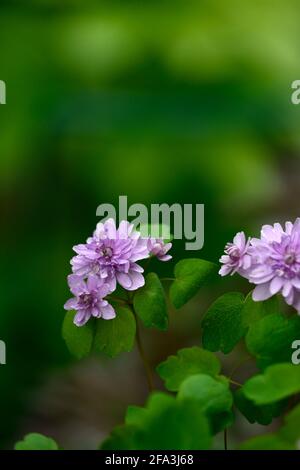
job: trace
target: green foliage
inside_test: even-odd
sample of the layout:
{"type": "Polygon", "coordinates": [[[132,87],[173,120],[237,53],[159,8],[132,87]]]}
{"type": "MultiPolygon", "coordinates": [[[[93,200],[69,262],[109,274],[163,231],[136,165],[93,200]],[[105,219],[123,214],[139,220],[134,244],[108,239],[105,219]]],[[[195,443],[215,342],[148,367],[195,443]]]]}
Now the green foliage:
{"type": "Polygon", "coordinates": [[[90,320],[87,324],[81,327],[77,327],[73,322],[75,312],[71,311],[68,311],[65,316],[62,329],[62,335],[71,354],[75,356],[78,360],[89,355],[91,351],[93,342],[94,334],[95,327],[94,320],[90,320]]]}
{"type": "MultiPolygon", "coordinates": [[[[186,450],[209,449],[212,443],[212,436],[230,426],[234,422],[233,403],[250,423],[269,424],[285,410],[289,396],[300,392],[300,369],[290,363],[292,341],[300,338],[300,320],[299,316],[286,317],[280,313],[280,305],[276,296],[264,302],[254,302],[251,293],[246,296],[238,292],[229,292],[219,297],[208,309],[202,321],[202,348],[197,346],[181,349],[156,367],[157,373],[164,382],[166,389],[178,393],[175,397],[164,393],[152,393],[145,407],[133,406],[128,407],[124,424],[115,428],[100,447],[105,450],[186,450]],[[220,375],[221,362],[214,352],[230,353],[243,337],[248,349],[264,372],[249,378],[242,387],[232,393],[229,378],[220,375]]],[[[144,286],[132,294],[133,310],[128,306],[116,307],[117,317],[113,320],[92,319],[83,327],[77,328],[73,323],[74,312],[67,312],[63,326],[63,336],[71,353],[80,358],[99,352],[114,357],[124,351],[129,351],[133,348],[136,331],[136,315],[143,323],[145,327],[166,330],[168,326],[168,311],[163,287],[157,274],[150,273],[146,275],[144,286]]],[[[191,299],[216,270],[215,264],[197,259],[185,259],[176,264],[175,279],[170,289],[170,298],[175,307],[179,308],[191,299]]],[[[242,444],[241,449],[294,449],[299,438],[298,425],[300,421],[300,407],[289,414],[284,425],[278,432],[255,437],[242,444]]],[[[125,303],[122,290],[118,294],[125,303]]],[[[16,445],[21,448],[26,440],[16,445]]],[[[29,440],[29,446],[38,445],[29,440]]]]}
{"type": "Polygon", "coordinates": [[[214,264],[204,260],[196,259],[183,259],[176,264],[174,272],[175,280],[170,287],[170,298],[173,304],[177,309],[181,307],[189,301],[208,280],[217,270],[217,266],[214,264]]]}
{"type": "Polygon", "coordinates": [[[131,351],[134,345],[136,328],[136,324],[134,316],[132,312],[128,307],[115,307],[117,317],[112,320],[92,319],[83,327],[77,327],[73,322],[74,312],[67,312],[63,325],[63,336],[70,352],[78,358],[86,357],[94,352],[102,352],[110,357],[114,357],[123,352],[127,352],[131,351]]]}
{"type": "Polygon", "coordinates": [[[259,405],[263,405],[273,403],[292,395],[300,392],[300,368],[289,363],[277,364],[267,367],[263,374],[257,375],[251,378],[244,384],[243,389],[245,396],[256,404],[259,405]]]}
{"type": "Polygon", "coordinates": [[[136,322],[132,311],[126,307],[116,307],[116,318],[112,320],[101,320],[97,325],[94,340],[94,350],[97,352],[103,352],[110,357],[114,357],[123,352],[128,352],[132,350],[135,342],[136,322]]]}
{"type": "Polygon", "coordinates": [[[255,437],[244,442],[240,447],[243,450],[294,450],[299,449],[300,429],[299,425],[300,419],[300,405],[298,405],[285,417],[283,426],[275,433],[271,433],[255,437]]]}
{"type": "Polygon", "coordinates": [[[300,405],[298,404],[290,413],[286,415],[284,420],[284,424],[280,430],[279,432],[281,437],[287,441],[293,443],[297,443],[298,440],[299,442],[300,436],[300,405]]]}
{"type": "Polygon", "coordinates": [[[149,399],[145,408],[134,407],[129,409],[123,426],[120,426],[113,430],[109,438],[102,444],[101,449],[106,450],[171,450],[189,450],[208,449],[211,444],[211,437],[207,420],[199,408],[196,401],[187,400],[178,401],[174,397],[161,393],[154,393],[149,399]]]}
{"type": "Polygon", "coordinates": [[[214,354],[210,352],[195,346],[190,348],[185,348],[178,351],[176,356],[169,356],[166,361],[163,362],[157,366],[157,371],[161,378],[164,380],[166,388],[171,391],[178,391],[179,388],[182,382],[189,376],[202,373],[214,376],[218,375],[221,369],[221,365],[219,359],[214,354]]]}
{"type": "Polygon", "coordinates": [[[251,325],[246,337],[246,344],[249,351],[252,354],[256,357],[258,366],[263,369],[271,364],[290,361],[291,355],[291,345],[294,340],[300,338],[300,318],[297,314],[289,319],[278,313],[274,313],[265,317],[251,325]]]}
{"type": "Polygon", "coordinates": [[[168,314],[164,291],[158,276],[154,273],[149,273],[146,277],[144,286],[136,291],[133,301],[136,313],[143,322],[146,327],[150,328],[155,327],[161,330],[166,330],[168,326],[168,314]]]}
{"type": "Polygon", "coordinates": [[[242,323],[242,311],[244,298],[242,294],[237,292],[233,292],[231,293],[227,293],[218,298],[210,307],[206,313],[202,322],[203,333],[202,340],[204,348],[205,348],[211,351],[221,351],[225,354],[229,353],[246,333],[246,328],[242,323]]]}
{"type": "Polygon", "coordinates": [[[272,403],[268,405],[257,405],[246,397],[243,391],[243,388],[239,388],[234,394],[234,402],[239,411],[245,416],[248,421],[252,424],[256,422],[262,425],[267,425],[272,422],[273,418],[278,417],[286,406],[286,402],[285,400],[278,402],[272,403]]]}
{"type": "Polygon", "coordinates": [[[246,296],[242,312],[242,325],[248,328],[254,323],[259,320],[270,314],[280,313],[280,305],[279,301],[278,296],[274,296],[267,300],[258,302],[252,299],[252,291],[246,296]]]}
{"type": "Polygon", "coordinates": [[[229,386],[228,380],[221,378],[217,379],[205,374],[199,374],[188,377],[181,385],[178,394],[178,399],[181,400],[193,399],[197,402],[200,410],[205,413],[211,424],[213,432],[216,433],[233,422],[231,408],[232,410],[233,398],[229,386]]]}
{"type": "Polygon", "coordinates": [[[38,433],[30,433],[25,436],[23,440],[16,443],[15,446],[15,450],[57,450],[59,449],[57,444],[53,439],[38,433]]]}
{"type": "Polygon", "coordinates": [[[250,439],[243,443],[240,447],[241,450],[295,450],[295,446],[281,439],[278,435],[273,433],[263,435],[254,437],[250,439]]]}

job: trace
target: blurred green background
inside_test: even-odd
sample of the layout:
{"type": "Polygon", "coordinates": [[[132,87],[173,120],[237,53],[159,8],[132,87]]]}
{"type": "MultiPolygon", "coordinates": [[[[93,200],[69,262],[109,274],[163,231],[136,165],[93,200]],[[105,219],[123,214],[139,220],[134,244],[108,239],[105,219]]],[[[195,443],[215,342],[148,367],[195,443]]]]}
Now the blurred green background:
{"type": "MultiPolygon", "coordinates": [[[[295,0],[172,0],[132,1],[54,0],[2,0],[0,8],[0,79],[7,83],[7,105],[0,108],[1,269],[1,295],[0,337],[7,344],[7,365],[0,367],[1,428],[0,441],[1,448],[11,448],[14,441],[30,430],[43,432],[55,438],[66,448],[93,448],[116,423],[121,423],[127,403],[144,403],[146,395],[144,372],[136,353],[124,355],[112,362],[102,358],[77,363],[70,358],[61,336],[64,302],[69,297],[66,282],[73,245],[84,241],[96,225],[96,207],[103,202],[117,203],[119,195],[128,195],[129,203],[205,203],[205,245],[203,251],[184,253],[183,243],[175,241],[173,251],[175,261],[183,256],[196,256],[217,262],[225,243],[240,229],[256,235],[262,223],[293,219],[298,215],[300,158],[299,108],[291,104],[291,82],[300,78],[299,2],[295,0]]],[[[166,334],[144,331],[145,346],[153,364],[186,345],[199,343],[201,317],[207,305],[220,293],[230,288],[246,291],[250,288],[238,278],[222,280],[204,290],[180,312],[171,312],[171,330],[166,334]]],[[[232,443],[249,436],[249,425],[237,416],[237,425],[231,436],[232,443]]],[[[171,274],[172,264],[156,264],[158,271],[171,274]]],[[[237,350],[228,360],[228,368],[240,354],[237,350]]]]}

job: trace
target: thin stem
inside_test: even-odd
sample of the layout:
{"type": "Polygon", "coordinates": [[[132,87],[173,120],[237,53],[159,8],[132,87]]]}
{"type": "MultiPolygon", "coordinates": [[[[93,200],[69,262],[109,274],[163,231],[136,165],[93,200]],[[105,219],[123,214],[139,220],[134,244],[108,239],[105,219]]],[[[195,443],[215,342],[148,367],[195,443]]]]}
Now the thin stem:
{"type": "Polygon", "coordinates": [[[228,438],[227,432],[227,428],[225,428],[224,431],[224,450],[228,450],[228,446],[227,443],[228,445],[227,439],[228,441],[227,437],[228,438]]]}
{"type": "Polygon", "coordinates": [[[160,278],[160,281],[172,281],[170,282],[175,281],[175,278],[167,277],[165,278],[160,278]]]}
{"type": "Polygon", "coordinates": [[[152,371],[149,363],[146,357],[142,343],[141,338],[139,326],[137,316],[136,319],[136,340],[139,353],[143,363],[146,374],[149,391],[151,393],[154,389],[153,379],[152,375],[152,371]]]}
{"type": "Polygon", "coordinates": [[[237,386],[241,387],[244,386],[240,383],[229,378],[229,382],[237,386]]]}

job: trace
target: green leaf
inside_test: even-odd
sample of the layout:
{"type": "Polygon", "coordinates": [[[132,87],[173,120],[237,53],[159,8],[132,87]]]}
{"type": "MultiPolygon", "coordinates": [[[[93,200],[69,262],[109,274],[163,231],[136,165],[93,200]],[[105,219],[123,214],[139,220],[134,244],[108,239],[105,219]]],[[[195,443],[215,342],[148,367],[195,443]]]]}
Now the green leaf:
{"type": "Polygon", "coordinates": [[[181,307],[190,300],[217,270],[217,266],[214,264],[204,260],[196,259],[184,259],[177,263],[174,270],[175,280],[170,287],[170,298],[173,304],[177,309],[181,307]]]}
{"type": "Polygon", "coordinates": [[[15,446],[15,450],[57,450],[59,449],[57,443],[52,439],[41,434],[37,433],[30,433],[25,436],[23,440],[16,443],[15,446]]]}
{"type": "Polygon", "coordinates": [[[154,273],[149,273],[146,277],[146,281],[144,286],[136,291],[133,301],[136,313],[143,322],[146,327],[150,328],[155,327],[161,330],[166,330],[168,326],[168,314],[166,302],[163,288],[158,276],[154,273]]]}
{"type": "Polygon", "coordinates": [[[267,366],[271,364],[290,361],[292,352],[291,345],[294,340],[300,338],[300,317],[296,315],[290,318],[287,318],[281,314],[275,313],[276,314],[269,315],[252,324],[246,336],[246,344],[250,353],[256,356],[258,366],[263,369],[267,366]]]}
{"type": "Polygon", "coordinates": [[[96,327],[93,345],[93,350],[96,352],[102,352],[110,357],[114,357],[123,352],[128,352],[132,350],[134,346],[136,330],[136,322],[132,311],[126,307],[116,307],[116,317],[112,320],[101,320],[96,321],[96,327]]]}
{"type": "Polygon", "coordinates": [[[283,426],[276,432],[278,433],[273,433],[255,437],[243,443],[240,448],[244,450],[294,450],[299,449],[300,429],[299,425],[300,419],[300,404],[289,413],[289,414],[285,416],[283,426]]]}
{"type": "Polygon", "coordinates": [[[171,391],[178,391],[179,388],[182,382],[189,376],[202,373],[214,376],[218,375],[221,369],[221,365],[219,359],[212,353],[198,347],[192,347],[179,350],[176,356],[169,356],[166,361],[162,362],[157,368],[157,371],[160,376],[165,382],[166,388],[171,391]]]}
{"type": "Polygon", "coordinates": [[[77,327],[73,322],[75,311],[68,311],[65,316],[62,329],[62,335],[71,354],[80,359],[89,355],[90,354],[93,342],[95,325],[95,319],[90,320],[87,324],[81,327],[77,327]]]}
{"type": "Polygon", "coordinates": [[[271,423],[274,418],[279,416],[283,410],[286,405],[286,400],[267,405],[263,405],[259,406],[254,403],[246,397],[243,391],[243,388],[241,388],[234,393],[234,400],[235,404],[238,409],[246,418],[252,424],[256,422],[262,425],[267,425],[271,423]]]}
{"type": "Polygon", "coordinates": [[[109,451],[112,450],[137,450],[136,443],[136,437],[137,431],[136,427],[128,425],[119,425],[114,428],[111,433],[109,437],[100,445],[100,449],[109,451]]]}
{"type": "Polygon", "coordinates": [[[246,297],[242,311],[241,315],[242,319],[242,325],[248,328],[255,322],[258,321],[266,316],[271,314],[280,313],[280,305],[279,301],[278,296],[274,296],[267,300],[258,302],[252,299],[252,291],[246,297]]]}
{"type": "Polygon", "coordinates": [[[233,398],[230,390],[228,380],[218,380],[208,375],[203,374],[199,374],[188,377],[181,385],[178,394],[178,399],[192,399],[197,402],[200,410],[205,413],[212,425],[213,432],[216,433],[228,425],[232,420],[232,412],[233,398]]]}
{"type": "Polygon", "coordinates": [[[296,444],[300,439],[300,405],[298,404],[290,413],[285,416],[284,423],[279,432],[281,437],[282,438],[291,443],[296,444]]]}
{"type": "Polygon", "coordinates": [[[110,357],[114,357],[123,352],[127,352],[131,351],[134,345],[136,328],[136,324],[134,316],[132,312],[128,307],[115,307],[116,314],[116,318],[111,320],[95,319],[91,319],[87,324],[82,327],[77,327],[73,322],[75,312],[67,312],[63,325],[63,336],[71,354],[80,359],[89,355],[95,352],[102,352],[110,357]]]}
{"type": "Polygon", "coordinates": [[[244,298],[242,294],[237,292],[233,292],[231,293],[227,293],[218,298],[210,307],[206,313],[202,322],[203,333],[202,340],[204,348],[213,351],[221,351],[226,354],[232,351],[235,346],[246,333],[246,327],[242,325],[241,316],[244,298]]]}
{"type": "Polygon", "coordinates": [[[241,444],[240,449],[243,450],[295,450],[295,446],[281,439],[278,435],[273,433],[263,435],[254,437],[248,440],[241,444]]]}
{"type": "Polygon", "coordinates": [[[300,367],[298,367],[288,363],[284,364],[277,364],[267,367],[263,374],[257,375],[251,378],[244,384],[243,389],[245,396],[256,404],[259,405],[263,405],[276,402],[291,395],[300,392],[300,367]]]}
{"type": "Polygon", "coordinates": [[[176,450],[195,450],[208,449],[211,444],[211,437],[207,420],[199,408],[196,401],[178,401],[174,397],[161,393],[155,393],[151,395],[145,408],[131,407],[127,415],[125,425],[117,427],[111,434],[109,438],[105,440],[101,447],[104,450],[176,450]]]}

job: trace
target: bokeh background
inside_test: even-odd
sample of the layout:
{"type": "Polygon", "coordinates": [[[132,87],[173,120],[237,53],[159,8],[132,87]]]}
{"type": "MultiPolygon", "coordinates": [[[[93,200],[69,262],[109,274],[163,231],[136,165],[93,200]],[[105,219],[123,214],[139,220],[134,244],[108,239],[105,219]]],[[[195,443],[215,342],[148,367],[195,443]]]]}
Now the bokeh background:
{"type": "MultiPolygon", "coordinates": [[[[57,439],[64,448],[94,448],[116,423],[121,423],[127,404],[144,404],[147,393],[142,365],[136,351],[111,361],[102,357],[76,362],[70,356],[61,337],[61,326],[64,315],[63,305],[68,296],[66,282],[73,245],[85,240],[96,224],[96,207],[103,202],[117,203],[119,195],[128,195],[129,203],[205,203],[205,247],[198,253],[185,253],[182,242],[174,242],[174,261],[183,256],[195,256],[217,262],[225,243],[240,229],[256,235],[262,223],[292,219],[299,215],[300,136],[299,131],[300,108],[291,104],[291,82],[300,78],[299,2],[295,0],[150,0],[97,0],[2,0],[0,8],[0,78],[7,83],[7,106],[0,106],[1,292],[0,338],[7,344],[7,365],[0,367],[0,448],[12,448],[14,441],[31,431],[43,432],[57,439]]],[[[183,346],[199,344],[201,316],[212,300],[230,288],[245,291],[250,289],[241,279],[217,280],[179,312],[171,311],[171,327],[169,333],[143,332],[146,351],[153,365],[183,346]]],[[[230,435],[230,446],[262,429],[248,424],[238,415],[237,423],[230,435]]],[[[225,367],[230,368],[243,352],[238,350],[226,358],[225,367]]],[[[159,272],[171,275],[173,264],[155,266],[159,272]]]]}

